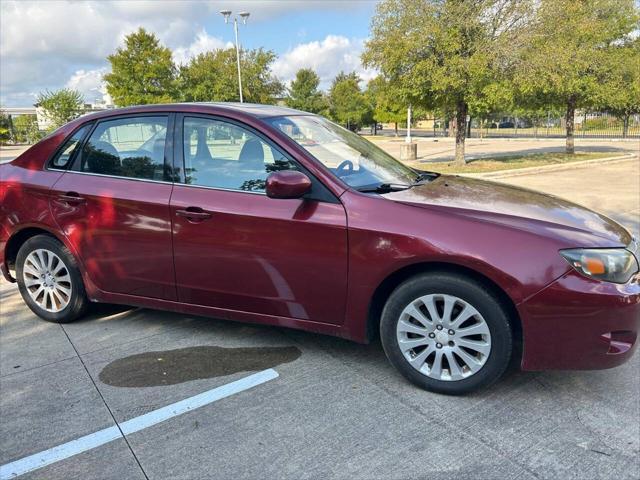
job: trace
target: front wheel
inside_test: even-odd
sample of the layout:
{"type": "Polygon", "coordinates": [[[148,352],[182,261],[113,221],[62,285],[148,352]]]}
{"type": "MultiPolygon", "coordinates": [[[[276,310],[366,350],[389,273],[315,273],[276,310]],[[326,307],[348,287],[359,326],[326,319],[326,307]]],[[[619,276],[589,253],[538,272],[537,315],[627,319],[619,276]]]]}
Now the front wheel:
{"type": "Polygon", "coordinates": [[[70,322],[78,318],[85,312],[88,302],[86,296],[82,279],[74,258],[66,247],[57,240],[46,235],[39,235],[28,239],[21,247],[16,258],[16,273],[19,290],[27,306],[37,315],[43,319],[51,322],[62,323],[70,322]]]}
{"type": "Polygon", "coordinates": [[[424,389],[443,394],[465,394],[491,384],[503,374],[510,361],[512,349],[512,333],[508,315],[498,299],[483,285],[464,276],[448,273],[430,273],[416,276],[401,284],[389,297],[382,314],[380,329],[383,347],[389,360],[408,380],[424,389]]]}

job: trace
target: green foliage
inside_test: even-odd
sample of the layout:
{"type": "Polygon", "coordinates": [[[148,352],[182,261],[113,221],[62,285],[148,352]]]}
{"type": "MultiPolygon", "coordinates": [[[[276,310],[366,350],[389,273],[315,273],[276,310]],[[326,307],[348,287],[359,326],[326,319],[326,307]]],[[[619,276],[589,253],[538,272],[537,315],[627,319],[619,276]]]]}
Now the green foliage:
{"type": "Polygon", "coordinates": [[[304,111],[312,113],[325,114],[328,107],[326,99],[319,89],[320,78],[311,68],[301,69],[296,73],[296,77],[291,83],[286,100],[287,106],[304,111]]]}
{"type": "MultiPolygon", "coordinates": [[[[189,101],[239,101],[238,88],[236,50],[230,49],[209,51],[192,58],[187,65],[179,68],[178,85],[182,100],[189,101]]],[[[263,103],[273,103],[278,96],[282,94],[284,87],[280,81],[271,73],[270,67],[276,57],[272,51],[258,50],[242,51],[241,60],[242,82],[244,100],[248,102],[263,103]]]]}
{"type": "Polygon", "coordinates": [[[188,64],[179,68],[178,85],[182,100],[199,102],[210,101],[238,101],[239,97],[236,68],[235,49],[230,49],[205,52],[191,58],[188,64]]]}
{"type": "Polygon", "coordinates": [[[396,92],[391,84],[383,76],[379,76],[369,81],[365,94],[373,113],[373,117],[376,122],[391,123],[395,123],[406,122],[408,105],[399,100],[400,95],[396,92]]]}
{"type": "Polygon", "coordinates": [[[596,118],[589,118],[582,122],[580,129],[586,131],[602,131],[602,130],[619,128],[623,126],[623,121],[615,117],[598,117],[596,118]]]}
{"type": "Polygon", "coordinates": [[[635,38],[635,40],[622,44],[612,46],[609,62],[611,66],[611,74],[602,86],[603,91],[602,100],[599,107],[627,120],[632,113],[640,113],[640,38],[635,38]]]}
{"type": "Polygon", "coordinates": [[[241,61],[243,92],[244,99],[249,102],[269,104],[274,103],[277,97],[282,96],[285,90],[284,85],[275,77],[271,71],[271,66],[277,57],[273,51],[266,51],[262,49],[242,51],[241,61]]]}
{"type": "Polygon", "coordinates": [[[329,115],[335,121],[353,130],[356,130],[363,125],[371,120],[371,109],[364,94],[361,90],[359,86],[360,79],[355,72],[349,73],[340,72],[333,81],[329,93],[329,115]]]}
{"type": "Polygon", "coordinates": [[[638,28],[638,12],[633,0],[541,0],[536,12],[536,16],[529,29],[529,40],[520,51],[515,78],[515,84],[524,102],[538,104],[542,102],[565,107],[566,138],[566,153],[574,153],[573,137],[575,110],[579,108],[599,107],[612,102],[611,85],[620,81],[614,77],[620,74],[620,69],[615,65],[616,51],[623,48],[633,31],[638,28]]]}
{"type": "Polygon", "coordinates": [[[111,65],[111,72],[104,76],[107,90],[117,105],[122,106],[157,103],[164,103],[174,101],[176,97],[175,81],[176,69],[172,60],[171,50],[161,45],[155,35],[141,28],[125,37],[125,48],[118,48],[115,53],[107,57],[111,65]]]}
{"type": "Polygon", "coordinates": [[[384,76],[396,85],[405,102],[432,108],[455,110],[461,101],[466,103],[480,96],[485,88],[503,77],[508,62],[506,58],[507,52],[518,45],[516,39],[528,12],[526,1],[482,0],[465,2],[457,0],[386,0],[379,5],[371,27],[372,38],[367,42],[363,58],[366,65],[378,67],[384,76]]]}
{"type": "Polygon", "coordinates": [[[84,99],[81,93],[76,90],[70,89],[62,89],[55,91],[51,91],[47,90],[39,95],[35,104],[42,108],[44,115],[51,124],[50,129],[55,129],[67,123],[80,115],[83,109],[84,99]]]}
{"type": "Polygon", "coordinates": [[[35,115],[21,115],[14,118],[13,121],[13,141],[16,143],[24,143],[33,144],[37,142],[42,136],[37,123],[37,119],[35,115]]]}
{"type": "MultiPolygon", "coordinates": [[[[486,113],[500,103],[501,89],[491,86],[507,76],[511,61],[510,52],[519,45],[521,31],[529,14],[531,1],[526,0],[385,0],[379,4],[371,25],[371,39],[367,42],[363,58],[365,65],[377,67],[385,78],[393,85],[404,103],[442,111],[446,115],[455,112],[459,124],[464,124],[469,108],[486,113]]],[[[458,129],[459,133],[456,137],[456,160],[464,162],[464,129],[458,129]]]]}
{"type": "MultiPolygon", "coordinates": [[[[638,27],[638,14],[632,0],[542,0],[530,28],[529,39],[520,51],[515,80],[518,90],[526,103],[549,103],[564,106],[572,102],[575,108],[593,107],[607,103],[607,88],[602,88],[611,80],[616,80],[615,52],[634,29],[638,27]]],[[[634,64],[639,64],[637,55],[634,64]]]]}
{"type": "Polygon", "coordinates": [[[11,118],[3,112],[0,112],[0,141],[3,145],[11,136],[12,125],[11,118]]]}

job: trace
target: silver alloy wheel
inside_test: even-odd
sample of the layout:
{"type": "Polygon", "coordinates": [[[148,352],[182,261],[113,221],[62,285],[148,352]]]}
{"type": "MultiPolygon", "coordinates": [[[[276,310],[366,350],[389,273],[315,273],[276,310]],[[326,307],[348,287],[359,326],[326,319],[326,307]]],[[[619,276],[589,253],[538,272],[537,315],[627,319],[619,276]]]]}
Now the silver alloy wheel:
{"type": "Polygon", "coordinates": [[[464,300],[455,296],[443,294],[433,294],[420,297],[407,305],[401,313],[396,330],[397,341],[402,354],[412,367],[430,378],[445,381],[455,381],[470,377],[479,371],[484,366],[491,352],[491,336],[488,325],[480,313],[470,304],[464,300]]]}
{"type": "Polygon", "coordinates": [[[47,249],[38,249],[28,254],[23,267],[23,278],[25,287],[29,295],[39,307],[49,312],[56,313],[66,308],[70,301],[72,293],[72,286],[69,270],[59,256],[47,249]]]}

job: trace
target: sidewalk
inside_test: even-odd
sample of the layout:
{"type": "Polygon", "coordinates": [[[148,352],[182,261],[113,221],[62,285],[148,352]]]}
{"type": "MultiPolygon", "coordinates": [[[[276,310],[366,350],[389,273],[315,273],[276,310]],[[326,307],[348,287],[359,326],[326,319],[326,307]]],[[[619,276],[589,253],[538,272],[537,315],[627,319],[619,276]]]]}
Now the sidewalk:
{"type": "MultiPolygon", "coordinates": [[[[565,139],[492,139],[468,139],[465,143],[465,152],[468,160],[490,157],[557,152],[564,152],[565,146],[565,139]]],[[[455,149],[455,138],[414,138],[418,146],[418,161],[422,163],[450,161],[454,159],[455,149]]],[[[637,139],[633,140],[589,139],[575,139],[576,152],[612,152],[612,155],[633,152],[640,154],[640,143],[637,139]]],[[[403,137],[393,138],[386,137],[382,139],[373,139],[374,143],[395,157],[399,158],[401,145],[404,141],[403,137]]]]}

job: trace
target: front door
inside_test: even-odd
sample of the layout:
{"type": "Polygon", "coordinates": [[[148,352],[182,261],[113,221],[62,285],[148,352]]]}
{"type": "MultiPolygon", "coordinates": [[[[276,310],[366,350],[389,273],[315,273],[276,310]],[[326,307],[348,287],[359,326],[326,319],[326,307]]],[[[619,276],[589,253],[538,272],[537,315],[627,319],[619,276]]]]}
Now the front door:
{"type": "Polygon", "coordinates": [[[53,187],[51,204],[54,217],[76,249],[90,278],[102,291],[171,300],[176,300],[171,238],[171,225],[169,207],[172,185],[166,174],[165,149],[169,120],[168,114],[121,118],[99,122],[74,160],[73,165],[53,187]]]}
{"type": "MultiPolygon", "coordinates": [[[[343,206],[336,200],[286,199],[269,199],[265,193],[265,179],[271,171],[300,168],[269,141],[246,126],[210,117],[185,117],[178,129],[184,162],[184,179],[182,184],[176,183],[171,200],[176,278],[179,301],[227,309],[336,324],[343,322],[347,289],[347,241],[346,218],[343,206]]],[[[322,185],[314,183],[314,188],[321,189],[322,185]]]]}

